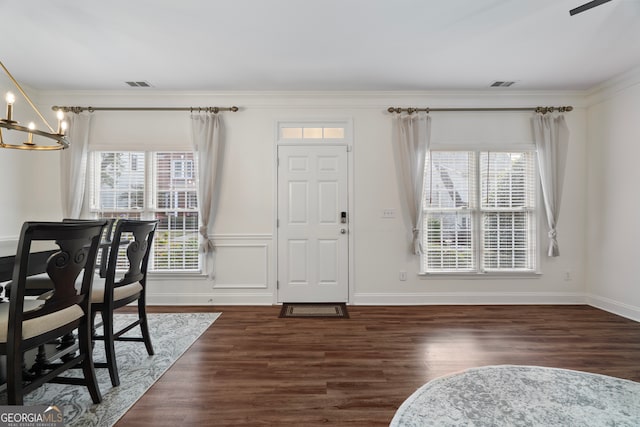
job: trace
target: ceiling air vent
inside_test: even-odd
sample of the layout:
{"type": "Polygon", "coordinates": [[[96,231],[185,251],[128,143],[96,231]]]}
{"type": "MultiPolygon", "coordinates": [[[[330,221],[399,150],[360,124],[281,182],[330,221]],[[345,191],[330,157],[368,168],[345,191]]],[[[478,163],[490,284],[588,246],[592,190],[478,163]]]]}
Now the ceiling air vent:
{"type": "Polygon", "coordinates": [[[489,86],[492,87],[509,87],[516,83],[514,82],[516,81],[495,81],[489,86]]]}
{"type": "Polygon", "coordinates": [[[128,86],[133,87],[151,87],[153,86],[149,83],[145,81],[127,81],[125,82],[128,86]]]}

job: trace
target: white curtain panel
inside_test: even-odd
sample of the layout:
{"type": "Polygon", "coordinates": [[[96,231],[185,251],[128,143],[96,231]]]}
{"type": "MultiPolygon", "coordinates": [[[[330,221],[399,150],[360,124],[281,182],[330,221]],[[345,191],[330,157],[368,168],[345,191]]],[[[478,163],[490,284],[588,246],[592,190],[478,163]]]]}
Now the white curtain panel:
{"type": "Polygon", "coordinates": [[[395,135],[393,143],[397,151],[400,170],[400,187],[406,203],[412,228],[412,242],[411,251],[417,255],[422,254],[422,200],[424,185],[424,171],[426,154],[429,147],[431,127],[431,117],[423,111],[418,113],[397,115],[395,119],[395,135]]]}
{"type": "Polygon", "coordinates": [[[548,228],[549,245],[548,250],[548,256],[555,257],[560,255],[556,229],[559,217],[569,138],[569,130],[563,115],[553,116],[549,114],[537,114],[533,119],[533,134],[537,152],[538,164],[541,181],[548,228]]]}
{"type": "Polygon", "coordinates": [[[221,166],[222,141],[221,128],[221,117],[217,114],[211,113],[191,114],[192,134],[192,143],[198,159],[198,199],[200,223],[199,232],[201,236],[200,251],[206,253],[206,267],[209,271],[209,276],[213,279],[214,271],[214,258],[215,246],[211,237],[216,216],[217,201],[220,184],[219,170],[221,166]]]}
{"type": "Polygon", "coordinates": [[[84,200],[87,166],[87,162],[90,130],[91,124],[91,114],[81,114],[69,113],[65,118],[68,124],[67,138],[70,144],[68,148],[61,151],[61,193],[63,216],[65,218],[81,218],[84,200]]]}

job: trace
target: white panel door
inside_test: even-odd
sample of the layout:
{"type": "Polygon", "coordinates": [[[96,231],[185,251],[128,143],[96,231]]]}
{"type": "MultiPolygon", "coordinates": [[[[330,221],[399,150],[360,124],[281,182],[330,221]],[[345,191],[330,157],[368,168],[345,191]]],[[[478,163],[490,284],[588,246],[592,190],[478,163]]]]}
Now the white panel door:
{"type": "Polygon", "coordinates": [[[347,146],[310,146],[279,146],[278,151],[278,302],[348,302],[348,241],[347,146]]]}

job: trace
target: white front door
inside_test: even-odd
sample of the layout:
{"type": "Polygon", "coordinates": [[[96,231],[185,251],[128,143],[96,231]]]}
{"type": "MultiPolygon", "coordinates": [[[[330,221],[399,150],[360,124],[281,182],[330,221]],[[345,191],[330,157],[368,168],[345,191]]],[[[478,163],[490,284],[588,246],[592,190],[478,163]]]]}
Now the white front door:
{"type": "Polygon", "coordinates": [[[278,146],[278,302],[348,302],[348,243],[348,213],[347,146],[322,146],[278,146]]]}

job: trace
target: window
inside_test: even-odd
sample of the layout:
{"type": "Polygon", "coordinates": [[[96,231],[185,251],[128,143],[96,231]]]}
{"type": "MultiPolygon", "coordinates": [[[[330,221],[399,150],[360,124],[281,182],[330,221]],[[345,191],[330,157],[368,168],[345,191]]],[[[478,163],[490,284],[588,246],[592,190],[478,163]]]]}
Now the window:
{"type": "Polygon", "coordinates": [[[99,218],[159,219],[159,223],[154,239],[154,246],[151,254],[150,271],[200,271],[200,260],[198,248],[198,203],[195,177],[197,175],[195,158],[193,152],[154,152],[98,151],[91,154],[91,209],[99,218]]]}
{"type": "Polygon", "coordinates": [[[533,152],[432,151],[427,156],[425,171],[425,186],[423,240],[424,255],[422,261],[422,270],[428,273],[534,272],[536,267],[536,194],[535,156],[533,152]]]}
{"type": "Polygon", "coordinates": [[[193,159],[177,159],[175,160],[171,160],[171,175],[172,179],[176,180],[181,179],[194,179],[193,170],[194,172],[194,164],[193,159]]]}
{"type": "Polygon", "coordinates": [[[279,129],[279,140],[284,141],[325,142],[343,142],[348,139],[349,129],[346,122],[313,122],[309,123],[295,122],[281,122],[278,127],[279,129]]]}

